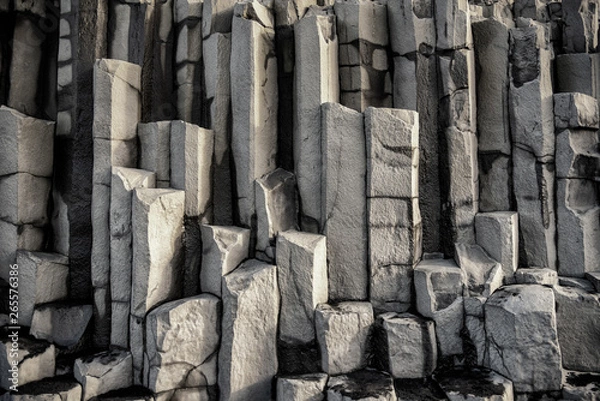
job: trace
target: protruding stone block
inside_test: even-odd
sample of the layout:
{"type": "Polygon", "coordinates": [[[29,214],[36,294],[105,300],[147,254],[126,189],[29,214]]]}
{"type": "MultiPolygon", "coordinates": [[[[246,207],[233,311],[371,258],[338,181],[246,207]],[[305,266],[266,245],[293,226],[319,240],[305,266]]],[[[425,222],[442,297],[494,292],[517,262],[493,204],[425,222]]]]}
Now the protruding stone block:
{"type": "Polygon", "coordinates": [[[27,116],[3,105],[0,109],[0,149],[2,149],[0,161],[0,176],[19,173],[27,173],[42,177],[51,177],[53,169],[53,140],[54,122],[42,120],[27,116]]]}
{"type": "Polygon", "coordinates": [[[326,103],[321,106],[322,164],[322,214],[324,220],[322,233],[327,236],[327,256],[329,264],[329,295],[331,300],[366,300],[368,284],[367,259],[367,237],[366,192],[365,181],[366,167],[365,140],[362,114],[336,103],[326,103]]]}
{"type": "Polygon", "coordinates": [[[380,372],[368,369],[330,378],[327,384],[327,400],[336,401],[374,401],[378,400],[385,401],[393,401],[397,400],[393,379],[388,373],[380,372]]]}
{"type": "Polygon", "coordinates": [[[508,401],[514,399],[514,394],[513,385],[511,381],[491,370],[482,368],[455,368],[448,371],[444,371],[439,374],[436,374],[435,379],[445,393],[450,401],[464,401],[468,400],[477,401],[486,401],[499,400],[508,401]]]}
{"type": "Polygon", "coordinates": [[[38,226],[44,226],[48,221],[47,208],[51,185],[51,178],[40,177],[27,173],[18,173],[0,177],[0,219],[12,224],[17,225],[32,224],[38,226]]]}
{"type": "Polygon", "coordinates": [[[513,275],[518,266],[519,237],[518,236],[518,213],[512,212],[491,212],[487,213],[480,213],[475,216],[475,222],[476,242],[480,246],[495,260],[501,263],[505,277],[509,277],[513,275]]]}
{"type": "Polygon", "coordinates": [[[170,302],[160,306],[148,314],[146,318],[146,339],[145,356],[147,360],[145,367],[145,386],[157,393],[175,389],[214,386],[217,381],[217,354],[220,337],[220,299],[207,293],[197,296],[170,302]]]}
{"type": "Polygon", "coordinates": [[[558,276],[556,271],[546,268],[541,269],[531,268],[524,268],[518,269],[515,273],[515,279],[517,284],[534,284],[550,286],[558,285],[558,276]]]}
{"type": "Polygon", "coordinates": [[[30,326],[35,306],[46,303],[57,301],[66,298],[68,294],[68,277],[69,271],[68,258],[57,254],[23,251],[18,251],[17,254],[16,262],[19,267],[19,324],[26,326],[30,326]]]}
{"type": "Polygon", "coordinates": [[[315,314],[315,325],[317,337],[321,352],[321,366],[324,372],[333,375],[345,373],[364,368],[367,363],[367,347],[372,325],[374,321],[372,305],[366,302],[342,302],[336,305],[321,304],[317,308],[315,314]]]}
{"type": "Polygon", "coordinates": [[[327,374],[319,373],[309,374],[290,376],[279,377],[277,380],[277,401],[287,401],[321,401],[325,399],[325,388],[328,378],[327,374]]]}
{"type": "Polygon", "coordinates": [[[485,304],[485,324],[488,342],[487,350],[489,355],[486,361],[487,366],[513,381],[516,392],[528,392],[558,390],[562,387],[563,374],[560,351],[557,335],[557,322],[555,308],[555,298],[552,289],[536,285],[513,285],[504,287],[493,294],[485,304]]]}
{"type": "Polygon", "coordinates": [[[558,93],[554,95],[554,120],[556,129],[559,130],[569,128],[599,128],[598,102],[595,98],[581,93],[558,93]]]}
{"type": "Polygon", "coordinates": [[[563,49],[565,53],[585,53],[592,52],[598,47],[598,11],[596,3],[585,0],[568,1],[561,6],[562,17],[564,24],[562,39],[563,49]]]}
{"type": "Polygon", "coordinates": [[[279,234],[277,238],[277,255],[278,281],[281,297],[281,307],[279,327],[279,338],[286,343],[297,344],[310,343],[316,339],[314,324],[314,311],[318,304],[324,303],[328,301],[326,240],[325,236],[294,231],[287,231],[279,234]]]}
{"type": "Polygon", "coordinates": [[[600,372],[600,350],[597,345],[600,340],[600,323],[598,319],[600,312],[600,295],[588,292],[584,290],[559,286],[553,286],[554,296],[556,300],[556,317],[558,336],[558,342],[560,346],[562,358],[562,364],[563,368],[584,372],[600,372]]]}
{"type": "Polygon", "coordinates": [[[249,260],[225,277],[223,283],[223,330],[219,355],[219,386],[221,393],[221,400],[242,401],[253,399],[271,399],[271,382],[278,369],[276,342],[280,300],[276,274],[276,267],[256,260],[249,260]],[[252,337],[247,335],[253,333],[252,337]]]}
{"type": "Polygon", "coordinates": [[[451,0],[438,3],[435,3],[435,17],[437,37],[436,45],[438,49],[447,50],[464,48],[471,46],[473,42],[469,9],[469,4],[467,0],[451,0]]]}
{"type": "Polygon", "coordinates": [[[467,288],[469,295],[474,296],[480,295],[486,297],[490,296],[495,290],[502,286],[504,277],[504,273],[502,269],[502,265],[488,255],[482,247],[478,245],[456,244],[455,259],[463,274],[463,281],[467,288]]]}
{"type": "Polygon", "coordinates": [[[409,313],[399,313],[389,312],[378,316],[378,323],[382,344],[377,344],[383,352],[379,355],[387,369],[394,378],[420,378],[429,376],[435,370],[437,362],[437,346],[434,322],[430,320],[426,320],[409,313]]]}
{"type": "Polygon", "coordinates": [[[204,129],[197,126],[180,121],[173,121],[171,125],[170,156],[170,184],[173,188],[185,191],[185,216],[199,216],[201,220],[211,219],[211,204],[212,196],[211,173],[214,144],[214,133],[210,130],[204,129]]]}
{"type": "Polygon", "coordinates": [[[270,246],[274,245],[278,233],[293,229],[298,228],[297,219],[297,205],[295,187],[296,182],[294,174],[279,168],[274,171],[256,180],[256,202],[257,224],[257,241],[256,246],[257,250],[264,251],[270,246]]]}
{"type": "Polygon", "coordinates": [[[200,281],[202,292],[208,292],[221,297],[222,277],[228,274],[238,267],[249,255],[250,230],[236,227],[226,227],[201,225],[203,253],[202,266],[200,276],[200,281]]]}
{"type": "MultiPolygon", "coordinates": [[[[237,4],[232,23],[231,73],[232,91],[232,114],[233,118],[232,139],[232,154],[235,159],[238,203],[240,220],[243,225],[250,227],[255,211],[254,180],[276,169],[277,139],[277,112],[278,102],[277,79],[277,62],[274,51],[274,30],[272,17],[269,10],[257,2],[237,4]]],[[[205,3],[205,10],[209,7],[205,3]]]]}
{"type": "Polygon", "coordinates": [[[75,378],[82,386],[83,390],[82,401],[86,401],[96,396],[107,393],[114,390],[130,387],[132,384],[132,354],[126,351],[112,350],[114,351],[106,351],[87,357],[76,359],[74,366],[74,374],[75,378]]]}
{"type": "Polygon", "coordinates": [[[138,126],[138,133],[140,144],[140,158],[139,162],[140,168],[155,173],[158,187],[170,187],[170,151],[171,121],[158,121],[160,122],[140,123],[138,126]]]}
{"type": "Polygon", "coordinates": [[[73,305],[57,303],[51,303],[36,307],[32,317],[30,334],[39,339],[43,339],[62,347],[73,347],[78,344],[87,328],[92,316],[92,305],[73,305]]]}

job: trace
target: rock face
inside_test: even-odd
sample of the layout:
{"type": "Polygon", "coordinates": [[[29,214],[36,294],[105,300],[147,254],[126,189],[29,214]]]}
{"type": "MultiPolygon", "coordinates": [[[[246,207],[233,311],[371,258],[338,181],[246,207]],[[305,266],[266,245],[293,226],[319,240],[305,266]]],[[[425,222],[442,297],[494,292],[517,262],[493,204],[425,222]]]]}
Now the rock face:
{"type": "Polygon", "coordinates": [[[456,368],[452,370],[443,372],[435,376],[436,380],[450,401],[476,400],[480,401],[489,400],[512,400],[514,396],[513,385],[511,381],[491,370],[480,368],[474,368],[468,369],[462,368],[456,368]]]}
{"type": "Polygon", "coordinates": [[[315,324],[321,355],[321,366],[323,371],[331,375],[346,373],[366,367],[367,363],[367,353],[372,325],[374,321],[372,305],[365,302],[343,302],[336,305],[320,304],[315,311],[315,324]]]}
{"type": "Polygon", "coordinates": [[[100,353],[88,357],[77,359],[74,366],[74,375],[77,381],[81,384],[83,389],[82,400],[86,401],[94,397],[117,389],[126,388],[132,385],[132,358],[130,352],[113,350],[100,353]]]}
{"type": "Polygon", "coordinates": [[[44,304],[35,308],[31,324],[31,328],[30,333],[38,339],[46,340],[62,347],[72,347],[78,344],[86,330],[92,316],[92,305],[44,304]]]}
{"type": "Polygon", "coordinates": [[[278,368],[276,344],[280,299],[276,274],[276,267],[254,259],[244,263],[237,269],[225,277],[223,283],[223,316],[221,346],[219,353],[219,386],[222,400],[271,399],[271,381],[278,368]]]}
{"type": "Polygon", "coordinates": [[[468,289],[470,295],[475,296],[480,295],[486,297],[490,296],[495,290],[502,286],[504,275],[501,265],[490,257],[479,245],[473,245],[457,244],[455,255],[457,262],[463,273],[463,280],[468,289]]]}
{"type": "Polygon", "coordinates": [[[80,401],[82,394],[82,388],[80,384],[73,379],[63,377],[53,377],[30,383],[19,387],[19,392],[12,394],[7,393],[0,397],[4,401],[30,401],[34,400],[45,401],[53,401],[57,400],[64,401],[80,401]]]}
{"type": "Polygon", "coordinates": [[[344,375],[331,377],[327,383],[327,399],[335,401],[374,401],[378,400],[385,401],[396,401],[396,396],[393,379],[386,373],[370,370],[362,370],[344,375]]]}
{"type": "Polygon", "coordinates": [[[561,388],[563,377],[562,364],[557,332],[557,317],[555,309],[555,297],[552,289],[536,285],[513,285],[504,287],[493,294],[485,304],[485,329],[487,334],[489,359],[485,362],[488,367],[511,379],[517,392],[529,392],[557,390],[561,388]]]}
{"type": "Polygon", "coordinates": [[[484,249],[491,257],[502,265],[503,272],[506,277],[512,276],[518,267],[519,259],[519,240],[518,231],[519,225],[518,214],[513,212],[491,212],[476,214],[475,221],[476,243],[484,249]]]}
{"type": "Polygon", "coordinates": [[[302,401],[321,401],[325,399],[325,387],[327,383],[328,377],[326,374],[308,374],[304,375],[280,377],[277,381],[277,400],[302,401]]]}
{"type": "Polygon", "coordinates": [[[217,381],[217,355],[220,333],[220,300],[212,295],[205,294],[194,297],[170,302],[162,305],[148,314],[146,320],[146,340],[145,357],[147,361],[145,367],[144,382],[145,386],[157,393],[176,389],[198,387],[215,386],[217,381]]]}

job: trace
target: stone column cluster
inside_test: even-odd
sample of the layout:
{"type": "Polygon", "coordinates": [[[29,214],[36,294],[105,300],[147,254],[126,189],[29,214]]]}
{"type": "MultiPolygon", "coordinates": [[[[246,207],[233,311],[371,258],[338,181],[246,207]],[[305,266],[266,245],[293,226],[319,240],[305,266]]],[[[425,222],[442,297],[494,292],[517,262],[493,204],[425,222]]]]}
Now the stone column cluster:
{"type": "Polygon", "coordinates": [[[485,401],[594,400],[600,384],[600,77],[598,0],[272,0],[108,0],[63,0],[59,3],[0,1],[0,305],[0,401],[33,399],[88,400],[176,400],[245,401],[473,399],[485,401]],[[19,316],[10,302],[17,269],[19,278],[19,316]],[[19,370],[19,392],[11,390],[13,365],[19,370]],[[54,20],[55,29],[41,29],[54,20]]]}

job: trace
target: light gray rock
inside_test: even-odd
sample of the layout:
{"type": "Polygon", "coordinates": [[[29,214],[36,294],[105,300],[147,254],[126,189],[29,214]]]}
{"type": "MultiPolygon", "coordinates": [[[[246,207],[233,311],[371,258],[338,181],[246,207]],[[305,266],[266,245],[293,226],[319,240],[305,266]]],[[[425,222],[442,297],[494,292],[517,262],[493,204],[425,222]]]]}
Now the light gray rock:
{"type": "Polygon", "coordinates": [[[94,119],[93,134],[94,138],[99,138],[115,140],[128,140],[135,139],[137,135],[137,125],[141,118],[141,66],[120,60],[100,59],[94,65],[94,119]]]}
{"type": "Polygon", "coordinates": [[[276,267],[256,260],[249,260],[225,277],[223,283],[223,317],[221,346],[219,353],[219,385],[222,400],[271,399],[271,381],[278,371],[277,350],[277,330],[280,302],[276,273],[276,267]],[[254,333],[250,337],[247,333],[254,333]]]}
{"type": "Polygon", "coordinates": [[[277,401],[321,401],[325,399],[325,388],[328,378],[327,374],[319,373],[308,374],[293,376],[285,376],[277,378],[277,401]]]}
{"type": "Polygon", "coordinates": [[[597,345],[600,340],[600,323],[597,316],[600,312],[600,295],[579,289],[559,286],[553,286],[554,296],[556,300],[556,317],[558,336],[558,342],[560,346],[562,357],[562,366],[566,369],[588,372],[600,372],[600,350],[597,345]]]}
{"type": "Polygon", "coordinates": [[[82,393],[82,386],[73,379],[64,377],[49,378],[19,386],[19,392],[11,394],[7,393],[0,397],[1,401],[80,401],[82,393]]]}
{"type": "Polygon", "coordinates": [[[128,351],[112,350],[77,359],[74,365],[74,374],[75,378],[82,386],[83,390],[82,401],[86,401],[94,397],[111,391],[128,387],[132,385],[132,356],[128,351]]]}
{"type": "Polygon", "coordinates": [[[23,251],[17,251],[16,256],[16,263],[19,267],[19,324],[26,326],[30,326],[35,306],[64,299],[68,296],[68,286],[69,264],[68,258],[58,254],[23,251]]]}
{"type": "Polygon", "coordinates": [[[92,316],[92,305],[73,305],[57,303],[50,303],[42,305],[36,307],[33,314],[31,325],[30,334],[36,338],[46,340],[59,346],[68,348],[76,346],[80,341],[87,328],[92,316]]]}
{"type": "MultiPolygon", "coordinates": [[[[5,266],[15,263],[17,250],[23,250],[38,251],[43,249],[45,237],[43,229],[35,227],[32,225],[23,225],[19,226],[0,220],[0,231],[2,234],[0,237],[0,262],[5,266]]],[[[9,273],[9,269],[4,268],[0,270],[0,277],[8,282],[9,273]]]]}
{"type": "Polygon", "coordinates": [[[470,47],[473,42],[471,29],[471,25],[469,9],[469,5],[467,0],[451,0],[435,4],[435,15],[437,38],[436,47],[443,50],[456,49],[470,47]]]}
{"type": "Polygon", "coordinates": [[[554,120],[556,129],[561,130],[567,128],[599,128],[598,102],[594,97],[580,93],[558,93],[554,95],[554,120]]]}
{"type": "Polygon", "coordinates": [[[392,51],[399,55],[403,55],[419,51],[422,52],[435,48],[436,34],[432,2],[426,1],[415,3],[411,0],[387,2],[387,12],[389,28],[389,33],[392,51]]]}
{"type": "Polygon", "coordinates": [[[557,134],[556,139],[556,178],[591,179],[600,174],[600,154],[597,149],[597,143],[600,142],[600,137],[597,130],[587,129],[565,129],[557,134]]]}
{"type": "Polygon", "coordinates": [[[218,0],[210,0],[203,3],[202,16],[202,36],[207,37],[215,32],[224,33],[231,32],[232,28],[232,20],[235,6],[237,2],[233,0],[228,0],[224,1],[218,0]]]}
{"type": "Polygon", "coordinates": [[[51,178],[40,177],[27,173],[17,173],[0,177],[0,219],[12,224],[17,225],[32,224],[36,226],[42,226],[48,223],[48,218],[47,209],[51,186],[51,178]]]}
{"type": "Polygon", "coordinates": [[[185,216],[198,216],[203,220],[211,220],[211,212],[210,212],[212,197],[211,172],[212,166],[214,143],[214,133],[210,130],[204,129],[192,124],[174,120],[171,124],[170,159],[170,183],[173,188],[185,191],[185,216]]]}
{"type": "Polygon", "coordinates": [[[463,274],[463,281],[467,288],[469,295],[474,296],[480,295],[486,297],[488,297],[503,284],[504,274],[502,269],[502,265],[488,255],[482,247],[478,245],[456,244],[455,259],[463,274]]]}
{"type": "Polygon", "coordinates": [[[28,173],[38,176],[51,177],[53,168],[53,134],[55,123],[48,121],[42,120],[27,116],[13,109],[3,106],[0,109],[0,146],[2,157],[0,161],[0,176],[18,173],[28,173]]]}
{"type": "Polygon", "coordinates": [[[426,320],[409,313],[400,313],[388,312],[378,316],[377,320],[383,343],[382,350],[386,350],[385,355],[381,355],[387,369],[394,378],[420,378],[429,376],[435,370],[437,362],[437,346],[434,322],[430,320],[426,320]]]}
{"type": "MultiPolygon", "coordinates": [[[[270,11],[255,1],[254,3],[240,3],[235,10],[232,24],[231,81],[238,83],[232,86],[232,114],[233,118],[232,139],[232,154],[235,159],[238,203],[240,220],[243,225],[250,227],[255,213],[255,205],[254,180],[276,169],[277,137],[277,109],[278,105],[277,64],[274,49],[274,30],[270,11]]],[[[209,9],[205,3],[205,10],[209,9]]]]}
{"type": "Polygon", "coordinates": [[[388,373],[371,370],[363,370],[330,378],[327,383],[327,400],[336,401],[393,401],[397,400],[393,379],[388,373]]]}
{"type": "Polygon", "coordinates": [[[477,401],[490,401],[513,400],[514,396],[513,385],[511,381],[491,370],[480,368],[455,368],[436,375],[435,379],[445,393],[450,401],[464,401],[468,400],[477,401]]]}
{"type": "Polygon", "coordinates": [[[138,126],[138,135],[140,143],[140,153],[139,162],[140,168],[155,173],[157,182],[162,182],[169,188],[170,174],[170,153],[171,121],[158,121],[160,122],[140,123],[138,126]]]}
{"type": "Polygon", "coordinates": [[[528,18],[542,22],[547,22],[550,18],[548,11],[547,2],[546,0],[516,0],[514,3],[514,14],[515,18],[528,18]]]}
{"type": "Polygon", "coordinates": [[[322,9],[314,6],[309,8],[306,13],[294,26],[295,49],[294,90],[294,153],[294,165],[300,199],[302,218],[313,224],[317,224],[317,233],[322,229],[324,222],[322,199],[322,152],[321,103],[339,102],[338,55],[338,40],[336,32],[336,17],[331,9],[322,9]]]}
{"type": "Polygon", "coordinates": [[[279,339],[287,343],[296,344],[310,343],[316,339],[314,321],[314,311],[318,304],[326,303],[328,299],[327,276],[327,259],[326,240],[325,236],[294,231],[280,232],[277,238],[277,252],[276,257],[278,273],[278,284],[281,296],[281,306],[279,326],[279,339]]]}
{"type": "Polygon", "coordinates": [[[146,340],[145,357],[148,362],[145,366],[145,386],[156,393],[175,389],[195,387],[203,387],[216,385],[217,379],[217,354],[220,336],[220,299],[207,293],[196,296],[166,303],[151,311],[146,318],[146,340]]]}
{"type": "Polygon", "coordinates": [[[130,301],[119,301],[111,300],[111,322],[110,341],[110,345],[125,348],[129,348],[129,337],[130,305],[130,301]]]}
{"type": "Polygon", "coordinates": [[[315,311],[315,326],[321,354],[321,366],[323,371],[331,375],[346,373],[366,367],[367,363],[367,351],[371,329],[374,320],[372,307],[370,303],[364,302],[342,302],[336,305],[320,304],[315,311]]]}
{"type": "Polygon", "coordinates": [[[0,377],[0,388],[7,390],[12,386],[16,385],[19,390],[25,384],[54,376],[56,351],[55,346],[44,341],[36,340],[26,335],[24,329],[14,337],[15,330],[3,329],[0,335],[0,367],[3,373],[0,377]],[[13,351],[18,347],[18,352],[13,351]],[[19,345],[13,345],[14,341],[19,345]]]}
{"type": "Polygon", "coordinates": [[[600,271],[595,271],[593,272],[589,272],[585,274],[586,279],[592,283],[596,291],[596,292],[600,293],[600,271]]]}
{"type": "Polygon", "coordinates": [[[329,266],[329,297],[334,300],[365,300],[367,296],[368,281],[367,262],[367,249],[366,192],[365,181],[366,167],[365,140],[362,114],[336,103],[324,103],[321,107],[322,184],[321,188],[324,223],[322,233],[327,236],[327,255],[329,266]]]}
{"type": "Polygon", "coordinates": [[[515,279],[517,284],[534,284],[550,286],[558,285],[558,276],[556,271],[546,268],[541,269],[531,268],[524,268],[518,269],[515,273],[515,279]]]}
{"type": "Polygon", "coordinates": [[[257,229],[256,238],[256,249],[262,251],[266,250],[270,246],[274,244],[278,233],[293,229],[298,228],[297,220],[296,183],[294,174],[279,168],[261,178],[256,180],[255,188],[256,196],[257,229]]]}
{"type": "Polygon", "coordinates": [[[360,40],[363,40],[374,45],[384,46],[388,45],[389,41],[387,29],[387,8],[382,2],[364,2],[357,0],[342,0],[335,2],[334,7],[335,13],[337,20],[337,30],[340,44],[345,44],[360,40]]]}
{"type": "Polygon", "coordinates": [[[552,289],[537,285],[514,285],[504,287],[493,294],[485,304],[485,325],[488,342],[488,357],[486,361],[487,366],[513,381],[515,392],[527,392],[557,390],[562,387],[563,373],[561,363],[561,353],[557,337],[557,322],[555,308],[555,298],[552,289]]]}
{"type": "Polygon", "coordinates": [[[598,261],[600,257],[600,206],[598,202],[598,192],[594,181],[575,179],[558,179],[557,184],[557,240],[558,270],[561,275],[583,277],[586,272],[598,270],[598,261]]]}
{"type": "Polygon", "coordinates": [[[519,259],[518,254],[519,250],[518,223],[518,213],[512,212],[491,212],[487,213],[478,213],[475,217],[475,221],[476,243],[480,246],[495,260],[501,263],[505,277],[509,277],[513,275],[517,268],[519,259]]]}

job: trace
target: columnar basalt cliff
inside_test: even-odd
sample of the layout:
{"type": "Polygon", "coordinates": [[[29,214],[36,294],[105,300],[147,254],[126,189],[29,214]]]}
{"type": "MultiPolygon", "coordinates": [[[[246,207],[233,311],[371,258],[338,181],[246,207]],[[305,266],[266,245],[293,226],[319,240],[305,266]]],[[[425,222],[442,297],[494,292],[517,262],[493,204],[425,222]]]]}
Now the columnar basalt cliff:
{"type": "Polygon", "coordinates": [[[225,401],[600,400],[600,0],[0,0],[0,401],[34,400],[225,401]]]}

